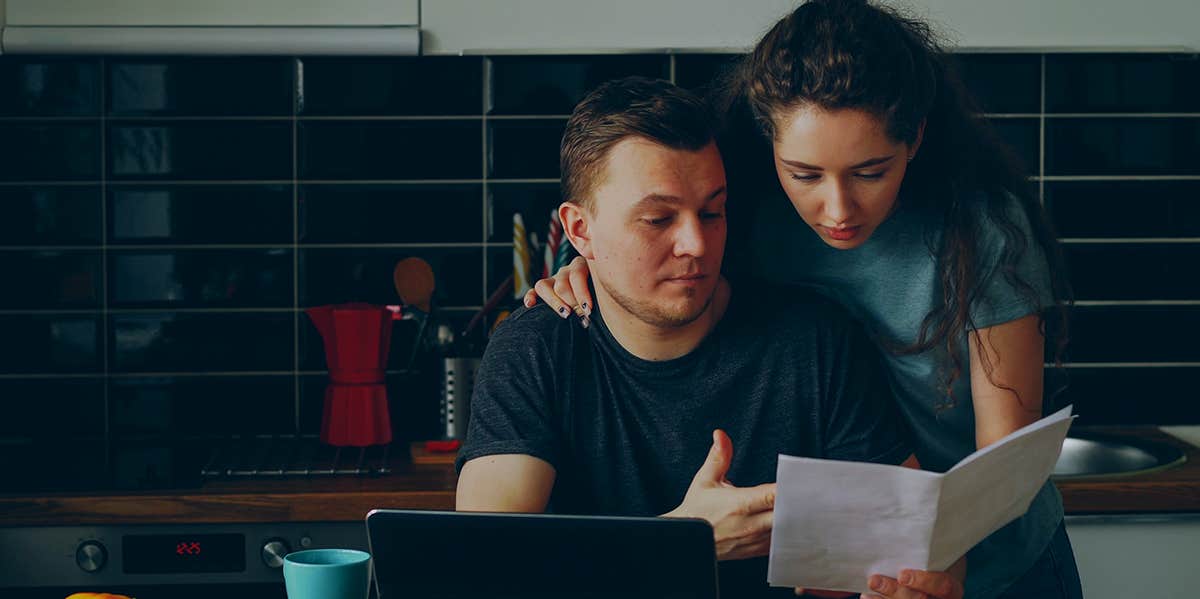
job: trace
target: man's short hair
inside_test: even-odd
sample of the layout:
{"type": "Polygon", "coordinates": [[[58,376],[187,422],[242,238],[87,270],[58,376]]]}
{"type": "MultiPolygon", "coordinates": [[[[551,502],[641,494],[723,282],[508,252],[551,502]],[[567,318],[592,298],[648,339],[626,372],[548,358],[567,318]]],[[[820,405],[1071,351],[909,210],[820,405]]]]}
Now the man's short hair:
{"type": "Polygon", "coordinates": [[[707,105],[700,97],[665,80],[631,76],[603,83],[585,97],[575,108],[567,124],[560,146],[560,167],[563,198],[593,212],[592,194],[602,175],[609,151],[619,142],[630,137],[641,137],[673,149],[695,151],[702,149],[715,139],[715,122],[707,105]]]}

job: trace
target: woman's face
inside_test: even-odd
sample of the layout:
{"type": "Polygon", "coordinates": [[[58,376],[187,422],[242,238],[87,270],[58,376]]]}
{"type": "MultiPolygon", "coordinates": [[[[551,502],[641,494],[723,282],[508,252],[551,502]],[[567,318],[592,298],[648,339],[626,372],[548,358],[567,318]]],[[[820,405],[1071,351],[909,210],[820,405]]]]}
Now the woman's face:
{"type": "Polygon", "coordinates": [[[913,145],[891,139],[886,133],[884,123],[869,113],[855,109],[824,110],[812,107],[798,107],[778,118],[774,145],[775,167],[782,186],[799,215],[829,246],[839,249],[851,249],[861,246],[890,214],[895,204],[910,156],[920,144],[920,134],[913,145]]]}

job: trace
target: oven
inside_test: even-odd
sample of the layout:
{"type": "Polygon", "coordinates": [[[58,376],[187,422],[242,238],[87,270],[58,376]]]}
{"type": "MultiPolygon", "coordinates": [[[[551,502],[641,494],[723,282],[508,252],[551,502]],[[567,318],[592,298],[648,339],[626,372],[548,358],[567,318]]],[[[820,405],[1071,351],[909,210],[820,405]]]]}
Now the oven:
{"type": "Polygon", "coordinates": [[[360,521],[313,523],[162,524],[90,526],[38,526],[0,529],[0,596],[61,599],[72,592],[115,592],[143,599],[178,598],[182,587],[194,594],[229,599],[240,596],[283,597],[282,558],[289,552],[313,548],[367,548],[365,524],[360,521]]]}

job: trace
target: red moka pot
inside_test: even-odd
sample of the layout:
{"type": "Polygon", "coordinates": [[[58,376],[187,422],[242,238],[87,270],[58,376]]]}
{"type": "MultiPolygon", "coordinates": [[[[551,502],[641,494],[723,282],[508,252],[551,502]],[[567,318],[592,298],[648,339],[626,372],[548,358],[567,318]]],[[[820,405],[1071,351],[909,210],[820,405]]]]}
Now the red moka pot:
{"type": "Polygon", "coordinates": [[[383,306],[355,303],[308,308],[306,312],[323,338],[330,383],[326,388],[320,439],[329,445],[361,447],[391,443],[392,435],[385,378],[393,320],[399,319],[399,313],[383,306]]]}

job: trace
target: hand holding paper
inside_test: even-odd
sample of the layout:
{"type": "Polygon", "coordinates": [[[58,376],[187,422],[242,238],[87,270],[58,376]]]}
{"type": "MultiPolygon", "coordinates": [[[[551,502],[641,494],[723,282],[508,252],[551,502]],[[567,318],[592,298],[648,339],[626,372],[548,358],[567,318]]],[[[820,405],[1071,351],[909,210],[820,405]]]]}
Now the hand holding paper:
{"type": "Polygon", "coordinates": [[[943,571],[985,537],[1024,513],[1055,465],[1072,418],[1069,407],[1017,431],[967,457],[948,472],[941,474],[887,465],[779,456],[776,502],[768,574],[770,585],[867,592],[868,576],[878,573],[894,575],[904,569],[943,571]]]}

